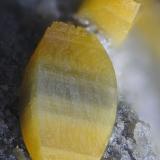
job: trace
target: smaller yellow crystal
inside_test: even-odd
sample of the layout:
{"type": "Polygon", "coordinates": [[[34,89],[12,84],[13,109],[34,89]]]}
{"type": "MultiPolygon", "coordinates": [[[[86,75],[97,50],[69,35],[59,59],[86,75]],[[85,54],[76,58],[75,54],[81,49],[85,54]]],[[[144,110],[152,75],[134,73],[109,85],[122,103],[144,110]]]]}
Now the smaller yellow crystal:
{"type": "Polygon", "coordinates": [[[140,34],[144,37],[144,41],[148,43],[146,44],[154,51],[151,53],[157,53],[153,56],[158,56],[159,59],[160,53],[160,44],[159,46],[160,38],[160,1],[154,0],[141,0],[142,5],[141,9],[136,26],[137,27],[140,34]]]}
{"type": "Polygon", "coordinates": [[[112,43],[116,44],[121,44],[125,38],[128,32],[131,27],[135,17],[139,8],[140,4],[136,2],[133,0],[84,0],[84,2],[81,7],[78,14],[79,15],[83,18],[87,18],[93,22],[97,24],[98,27],[104,31],[107,37],[111,39],[112,43]]]}
{"type": "Polygon", "coordinates": [[[62,23],[54,23],[46,32],[34,54],[26,70],[22,87],[22,96],[23,108],[21,116],[21,127],[25,143],[33,160],[99,160],[102,155],[105,148],[105,144],[108,142],[115,120],[117,104],[117,92],[115,74],[111,62],[100,43],[95,36],[87,32],[82,28],[62,23]]]}

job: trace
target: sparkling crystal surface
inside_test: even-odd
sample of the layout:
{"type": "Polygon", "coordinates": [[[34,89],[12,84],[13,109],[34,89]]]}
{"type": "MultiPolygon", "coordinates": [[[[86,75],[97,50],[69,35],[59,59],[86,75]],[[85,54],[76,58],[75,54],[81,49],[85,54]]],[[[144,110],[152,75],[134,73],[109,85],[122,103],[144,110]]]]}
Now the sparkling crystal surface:
{"type": "Polygon", "coordinates": [[[110,141],[103,158],[102,160],[160,160],[159,156],[157,155],[153,149],[153,143],[151,137],[151,126],[146,123],[140,120],[138,116],[134,110],[125,102],[120,102],[119,105],[117,114],[117,118],[114,129],[113,128],[113,133],[110,139],[110,141]]]}
{"type": "Polygon", "coordinates": [[[21,127],[25,143],[33,160],[99,160],[102,155],[110,137],[115,121],[117,102],[117,94],[115,74],[111,62],[100,43],[94,35],[86,32],[83,28],[77,27],[77,28],[71,25],[57,22],[52,25],[46,32],[29,63],[26,70],[22,87],[22,102],[21,127]]]}

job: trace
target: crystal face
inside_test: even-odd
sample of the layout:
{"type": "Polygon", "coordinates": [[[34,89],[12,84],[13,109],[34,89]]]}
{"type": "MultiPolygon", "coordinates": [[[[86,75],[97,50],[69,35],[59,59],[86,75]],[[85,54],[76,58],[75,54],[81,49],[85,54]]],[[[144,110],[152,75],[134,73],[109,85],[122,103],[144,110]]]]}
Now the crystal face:
{"type": "Polygon", "coordinates": [[[49,28],[47,30],[30,61],[26,69],[22,86],[22,104],[21,125],[24,141],[33,160],[99,160],[103,153],[112,131],[115,121],[117,105],[117,93],[115,73],[109,58],[100,43],[94,35],[86,32],[83,28],[77,27],[59,22],[56,22],[49,28]]]}
{"type": "Polygon", "coordinates": [[[159,60],[160,51],[160,47],[159,43],[160,39],[160,17],[159,19],[160,15],[159,11],[160,9],[160,5],[159,1],[149,0],[141,0],[142,5],[140,14],[139,15],[138,20],[136,24],[136,26],[139,30],[140,34],[144,37],[144,39],[154,52],[151,53],[155,53],[159,56],[157,57],[159,60]]]}
{"type": "Polygon", "coordinates": [[[88,19],[97,25],[105,33],[107,38],[110,38],[113,44],[118,45],[122,43],[126,36],[133,23],[135,17],[139,8],[140,4],[136,2],[133,0],[85,0],[80,9],[78,15],[79,15],[83,18],[87,18],[88,19]]]}

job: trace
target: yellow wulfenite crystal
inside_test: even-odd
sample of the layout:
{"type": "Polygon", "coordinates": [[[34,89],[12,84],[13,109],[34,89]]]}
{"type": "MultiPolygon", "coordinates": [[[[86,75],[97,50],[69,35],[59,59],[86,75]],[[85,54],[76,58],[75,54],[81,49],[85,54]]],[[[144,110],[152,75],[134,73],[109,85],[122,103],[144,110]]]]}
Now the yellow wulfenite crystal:
{"type": "Polygon", "coordinates": [[[22,101],[24,108],[21,115],[21,127],[25,143],[33,160],[99,160],[102,155],[111,134],[115,120],[117,103],[117,95],[115,74],[111,63],[103,48],[95,36],[87,32],[82,28],[62,23],[56,22],[47,30],[28,66],[25,75],[22,89],[23,99],[22,101]]]}
{"type": "Polygon", "coordinates": [[[148,43],[146,44],[154,51],[151,53],[155,53],[157,54],[153,56],[156,56],[159,60],[160,52],[160,44],[159,46],[160,38],[160,5],[160,1],[156,0],[141,0],[142,5],[141,10],[141,11],[138,18],[137,24],[136,26],[138,27],[140,34],[144,37],[144,41],[148,43]]]}
{"type": "Polygon", "coordinates": [[[103,30],[106,34],[107,38],[110,38],[113,43],[116,44],[116,45],[121,43],[125,38],[128,32],[131,27],[135,17],[139,8],[140,4],[136,2],[133,0],[84,0],[84,2],[82,5],[80,10],[79,11],[79,15],[83,18],[87,18],[93,22],[97,24],[97,26],[103,30]]]}

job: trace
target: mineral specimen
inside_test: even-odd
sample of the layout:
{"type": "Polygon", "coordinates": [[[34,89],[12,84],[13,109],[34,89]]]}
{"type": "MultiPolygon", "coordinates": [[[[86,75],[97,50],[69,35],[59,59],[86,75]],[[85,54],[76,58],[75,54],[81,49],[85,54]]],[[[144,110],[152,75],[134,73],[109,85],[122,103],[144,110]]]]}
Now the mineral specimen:
{"type": "Polygon", "coordinates": [[[115,121],[117,102],[117,94],[115,74],[111,63],[104,49],[95,36],[87,32],[82,28],[59,22],[56,22],[49,28],[47,30],[39,45],[29,63],[26,70],[22,87],[22,102],[21,127],[24,140],[32,159],[37,160],[99,160],[101,157],[111,134],[115,121]]]}
{"type": "Polygon", "coordinates": [[[85,19],[87,18],[88,19],[92,22],[96,24],[106,35],[106,37],[111,39],[112,43],[116,44],[121,44],[121,43],[125,38],[128,32],[131,27],[135,17],[139,8],[140,4],[136,2],[133,0],[85,0],[80,9],[78,15],[85,19]]]}

